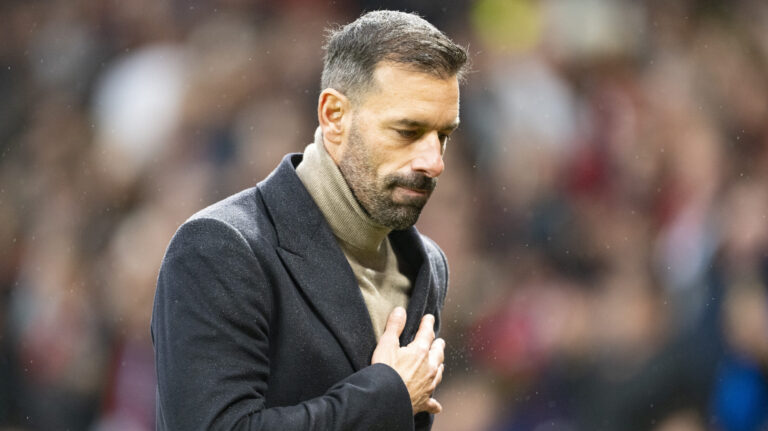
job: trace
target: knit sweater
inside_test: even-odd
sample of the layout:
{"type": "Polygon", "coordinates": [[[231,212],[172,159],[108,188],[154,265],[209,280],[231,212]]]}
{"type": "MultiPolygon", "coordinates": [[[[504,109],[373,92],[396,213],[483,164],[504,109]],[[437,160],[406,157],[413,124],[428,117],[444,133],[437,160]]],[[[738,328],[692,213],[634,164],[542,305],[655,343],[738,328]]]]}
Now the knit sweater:
{"type": "Polygon", "coordinates": [[[356,278],[369,313],[377,341],[384,332],[388,315],[397,306],[407,307],[412,285],[411,280],[400,270],[397,257],[387,236],[391,230],[375,222],[369,217],[354,196],[337,165],[325,149],[319,128],[314,142],[306,147],[303,159],[296,169],[297,174],[328,222],[356,278]]]}

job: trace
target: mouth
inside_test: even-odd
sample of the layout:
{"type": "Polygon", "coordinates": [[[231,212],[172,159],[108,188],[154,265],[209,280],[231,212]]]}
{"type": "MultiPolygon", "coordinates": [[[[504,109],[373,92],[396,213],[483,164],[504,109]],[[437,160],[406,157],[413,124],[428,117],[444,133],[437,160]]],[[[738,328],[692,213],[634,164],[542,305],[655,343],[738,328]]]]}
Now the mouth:
{"type": "Polygon", "coordinates": [[[402,186],[397,186],[397,189],[401,191],[401,193],[402,193],[409,196],[418,197],[423,197],[428,196],[429,192],[428,190],[418,189],[411,188],[402,186]]]}
{"type": "Polygon", "coordinates": [[[393,202],[400,205],[414,206],[419,208],[423,207],[435,188],[437,180],[435,178],[431,178],[419,173],[413,173],[409,175],[393,175],[389,178],[387,178],[392,195],[393,202]]]}
{"type": "Polygon", "coordinates": [[[425,205],[431,194],[431,191],[420,189],[415,189],[403,186],[397,186],[392,197],[392,200],[395,204],[414,207],[421,208],[425,205]]]}

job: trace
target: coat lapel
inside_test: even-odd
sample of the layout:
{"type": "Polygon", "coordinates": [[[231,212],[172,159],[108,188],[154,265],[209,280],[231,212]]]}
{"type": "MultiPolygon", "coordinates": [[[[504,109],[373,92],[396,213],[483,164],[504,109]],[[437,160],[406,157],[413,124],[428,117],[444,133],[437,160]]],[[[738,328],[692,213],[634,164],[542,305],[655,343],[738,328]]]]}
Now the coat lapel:
{"type": "Polygon", "coordinates": [[[400,338],[401,345],[406,345],[412,341],[417,331],[424,314],[431,313],[435,315],[435,332],[439,330],[440,318],[437,308],[437,288],[433,272],[422,241],[416,228],[412,227],[406,230],[392,232],[389,237],[398,256],[411,265],[412,271],[415,275],[413,279],[413,285],[407,309],[407,317],[406,326],[400,338]]]}
{"type": "Polygon", "coordinates": [[[288,155],[273,173],[259,187],[276,229],[279,245],[278,254],[309,302],[340,343],[355,370],[361,369],[369,365],[376,342],[369,314],[354,275],[327,222],[296,174],[295,167],[301,159],[301,154],[288,155]]]}

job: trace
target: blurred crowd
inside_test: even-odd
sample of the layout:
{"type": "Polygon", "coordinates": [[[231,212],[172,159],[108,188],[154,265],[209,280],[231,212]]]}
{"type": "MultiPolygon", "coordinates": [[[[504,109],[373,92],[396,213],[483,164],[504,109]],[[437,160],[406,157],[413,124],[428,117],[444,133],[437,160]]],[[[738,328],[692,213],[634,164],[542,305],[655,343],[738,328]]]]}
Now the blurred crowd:
{"type": "Polygon", "coordinates": [[[264,0],[7,0],[0,3],[0,430],[154,430],[155,377],[149,323],[159,263],[175,228],[198,209],[262,180],[286,153],[301,151],[314,135],[324,28],[354,19],[361,11],[382,8],[416,11],[470,50],[473,71],[461,92],[461,127],[448,144],[445,175],[416,227],[443,246],[452,270],[441,336],[447,340],[446,376],[436,395],[446,410],[436,418],[434,430],[541,431],[759,431],[768,429],[768,3],[760,0],[464,0],[456,2],[264,0]]]}

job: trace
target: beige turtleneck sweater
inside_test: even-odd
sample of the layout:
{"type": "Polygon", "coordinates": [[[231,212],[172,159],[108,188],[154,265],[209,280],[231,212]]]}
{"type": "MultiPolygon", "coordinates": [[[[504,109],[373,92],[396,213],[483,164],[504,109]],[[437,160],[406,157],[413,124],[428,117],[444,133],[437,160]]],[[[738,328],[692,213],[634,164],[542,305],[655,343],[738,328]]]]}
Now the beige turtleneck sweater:
{"type": "Polygon", "coordinates": [[[370,316],[377,341],[383,333],[388,316],[397,305],[407,308],[411,290],[411,280],[399,270],[397,258],[387,236],[391,230],[375,222],[366,214],[352,193],[336,164],[324,147],[321,131],[318,127],[314,143],[306,146],[303,159],[296,169],[297,174],[328,222],[355,275],[370,316]]]}

